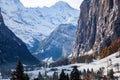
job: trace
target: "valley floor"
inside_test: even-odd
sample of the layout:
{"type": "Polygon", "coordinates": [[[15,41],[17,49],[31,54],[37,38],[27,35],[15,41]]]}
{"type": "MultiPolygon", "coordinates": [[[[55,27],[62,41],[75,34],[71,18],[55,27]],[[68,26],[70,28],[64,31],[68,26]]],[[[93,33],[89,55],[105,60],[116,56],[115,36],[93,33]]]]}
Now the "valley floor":
{"type": "MultiPolygon", "coordinates": [[[[77,67],[79,71],[83,71],[85,68],[85,70],[90,69],[88,70],[94,69],[92,70],[97,71],[101,68],[105,69],[104,70],[104,75],[107,75],[107,71],[110,69],[113,69],[115,73],[114,72],[114,76],[120,77],[120,73],[117,72],[117,69],[116,64],[120,64],[120,57],[116,57],[120,54],[118,53],[120,52],[115,53],[105,58],[100,60],[98,59],[99,60],[95,60],[92,62],[87,64],[85,63],[77,63],[64,66],[65,65],[56,67],[48,68],[44,68],[42,67],[41,69],[33,71],[29,71],[27,72],[30,76],[31,74],[31,79],[32,79],[38,76],[38,74],[40,71],[42,75],[44,75],[46,71],[47,75],[52,76],[54,72],[58,72],[58,75],[61,73],[62,69],[64,70],[67,75],[67,73],[70,74],[71,73],[73,66],[77,66],[77,67]]],[[[120,70],[120,65],[119,68],[120,70]]]]}
{"type": "MultiPolygon", "coordinates": [[[[53,76],[53,73],[56,72],[58,73],[59,76],[60,74],[63,68],[63,70],[64,70],[66,74],[70,74],[73,68],[73,66],[77,66],[78,70],[82,72],[83,72],[84,68],[86,71],[87,69],[91,70],[92,68],[96,73],[101,67],[103,70],[103,74],[106,75],[107,75],[107,71],[110,69],[113,69],[114,73],[114,76],[119,77],[120,77],[120,57],[118,57],[119,53],[118,51],[117,53],[115,53],[105,58],[100,60],[99,59],[97,60],[92,61],[94,62],[88,63],[77,63],[64,66],[65,65],[61,66],[48,68],[43,67],[39,68],[35,68],[37,69],[33,71],[29,71],[25,72],[30,76],[30,79],[32,80],[37,77],[38,77],[39,72],[43,75],[47,74],[49,76],[53,76]],[[119,68],[115,65],[118,64],[119,64],[119,68]]],[[[5,80],[10,80],[8,79],[2,79],[5,80]]]]}

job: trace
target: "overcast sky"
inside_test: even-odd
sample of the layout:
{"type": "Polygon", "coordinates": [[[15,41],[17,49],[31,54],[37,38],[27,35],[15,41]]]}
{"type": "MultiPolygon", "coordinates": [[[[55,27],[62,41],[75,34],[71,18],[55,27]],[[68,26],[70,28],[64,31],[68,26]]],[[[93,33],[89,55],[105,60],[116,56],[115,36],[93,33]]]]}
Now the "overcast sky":
{"type": "Polygon", "coordinates": [[[43,7],[45,6],[49,7],[56,3],[56,2],[60,1],[64,1],[71,5],[73,7],[77,9],[79,9],[79,7],[81,3],[83,0],[20,0],[23,4],[25,7],[43,7]]]}

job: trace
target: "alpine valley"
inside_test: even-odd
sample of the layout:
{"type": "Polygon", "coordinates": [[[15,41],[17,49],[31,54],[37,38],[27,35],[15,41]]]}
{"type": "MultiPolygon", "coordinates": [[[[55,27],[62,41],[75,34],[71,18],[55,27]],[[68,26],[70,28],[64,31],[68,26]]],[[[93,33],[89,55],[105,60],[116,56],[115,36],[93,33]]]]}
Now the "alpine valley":
{"type": "Polygon", "coordinates": [[[80,6],[80,10],[75,9],[71,7],[67,2],[59,1],[55,4],[50,7],[36,8],[28,8],[24,7],[22,3],[18,0],[0,0],[0,80],[4,80],[5,78],[9,78],[6,80],[120,80],[120,0],[84,0],[80,6]]]}
{"type": "MultiPolygon", "coordinates": [[[[14,32],[16,36],[18,36],[27,46],[31,53],[37,53],[39,48],[40,42],[41,42],[46,38],[48,38],[51,33],[58,27],[62,24],[72,24],[77,27],[77,22],[79,14],[79,12],[78,10],[73,8],[66,3],[61,1],[57,2],[57,3],[50,7],[46,7],[40,8],[39,7],[35,8],[28,8],[24,7],[20,1],[18,0],[0,0],[0,5],[5,24],[9,27],[8,28],[14,32]]],[[[62,43],[56,42],[55,45],[60,45],[58,44],[62,45],[58,47],[62,50],[56,51],[55,50],[56,56],[58,52],[59,56],[57,57],[54,56],[53,58],[54,60],[58,60],[62,55],[63,46],[62,43]]],[[[72,45],[72,44],[71,44],[69,50],[66,52],[70,54],[71,53],[72,45]]],[[[62,37],[62,35],[56,36],[58,35],[54,35],[54,37],[62,37]]],[[[73,39],[68,38],[71,40],[68,40],[72,43],[73,42],[73,39]]],[[[52,53],[48,54],[47,55],[48,56],[50,56],[50,54],[54,54],[52,53]]],[[[66,29],[65,29],[66,31],[63,32],[69,31],[66,29]]],[[[50,50],[53,52],[53,50],[53,49],[50,50]]],[[[44,57],[45,58],[43,59],[47,58],[49,57],[44,57]]],[[[71,36],[67,35],[69,36],[67,37],[71,37],[71,36]]],[[[63,47],[66,48],[67,49],[66,46],[63,47]]],[[[41,58],[37,56],[39,59],[41,58]]],[[[42,54],[39,53],[41,56],[42,54]]],[[[42,56],[46,55],[46,54],[43,54],[44,55],[42,56]]],[[[45,50],[47,49],[42,49],[45,50]]],[[[75,32],[75,29],[74,30],[75,32]]],[[[62,38],[61,39],[62,41],[62,38]]]]}

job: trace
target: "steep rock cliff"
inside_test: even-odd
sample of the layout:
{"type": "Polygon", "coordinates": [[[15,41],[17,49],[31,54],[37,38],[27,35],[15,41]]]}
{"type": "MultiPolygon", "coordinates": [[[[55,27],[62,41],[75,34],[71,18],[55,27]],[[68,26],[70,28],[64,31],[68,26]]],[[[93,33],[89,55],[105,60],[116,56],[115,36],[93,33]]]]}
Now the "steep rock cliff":
{"type": "Polygon", "coordinates": [[[92,49],[92,50],[96,52],[100,52],[103,48],[110,45],[116,38],[120,37],[120,0],[84,0],[82,4],[81,5],[80,9],[81,11],[80,16],[78,22],[78,26],[76,39],[73,51],[73,55],[76,56],[80,54],[83,54],[88,51],[92,49]]]}

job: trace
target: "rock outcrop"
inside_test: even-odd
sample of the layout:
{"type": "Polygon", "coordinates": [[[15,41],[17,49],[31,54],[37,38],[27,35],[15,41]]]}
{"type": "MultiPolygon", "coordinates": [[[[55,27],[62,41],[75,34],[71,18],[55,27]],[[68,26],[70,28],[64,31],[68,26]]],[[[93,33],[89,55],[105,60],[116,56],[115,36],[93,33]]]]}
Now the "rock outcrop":
{"type": "Polygon", "coordinates": [[[78,26],[76,39],[73,51],[73,55],[76,56],[74,55],[85,54],[83,53],[87,52],[92,49],[94,51],[100,53],[98,52],[102,52],[100,51],[107,46],[109,46],[116,38],[120,37],[120,0],[84,0],[82,4],[81,5],[80,9],[81,11],[80,16],[78,22],[78,26]]]}

